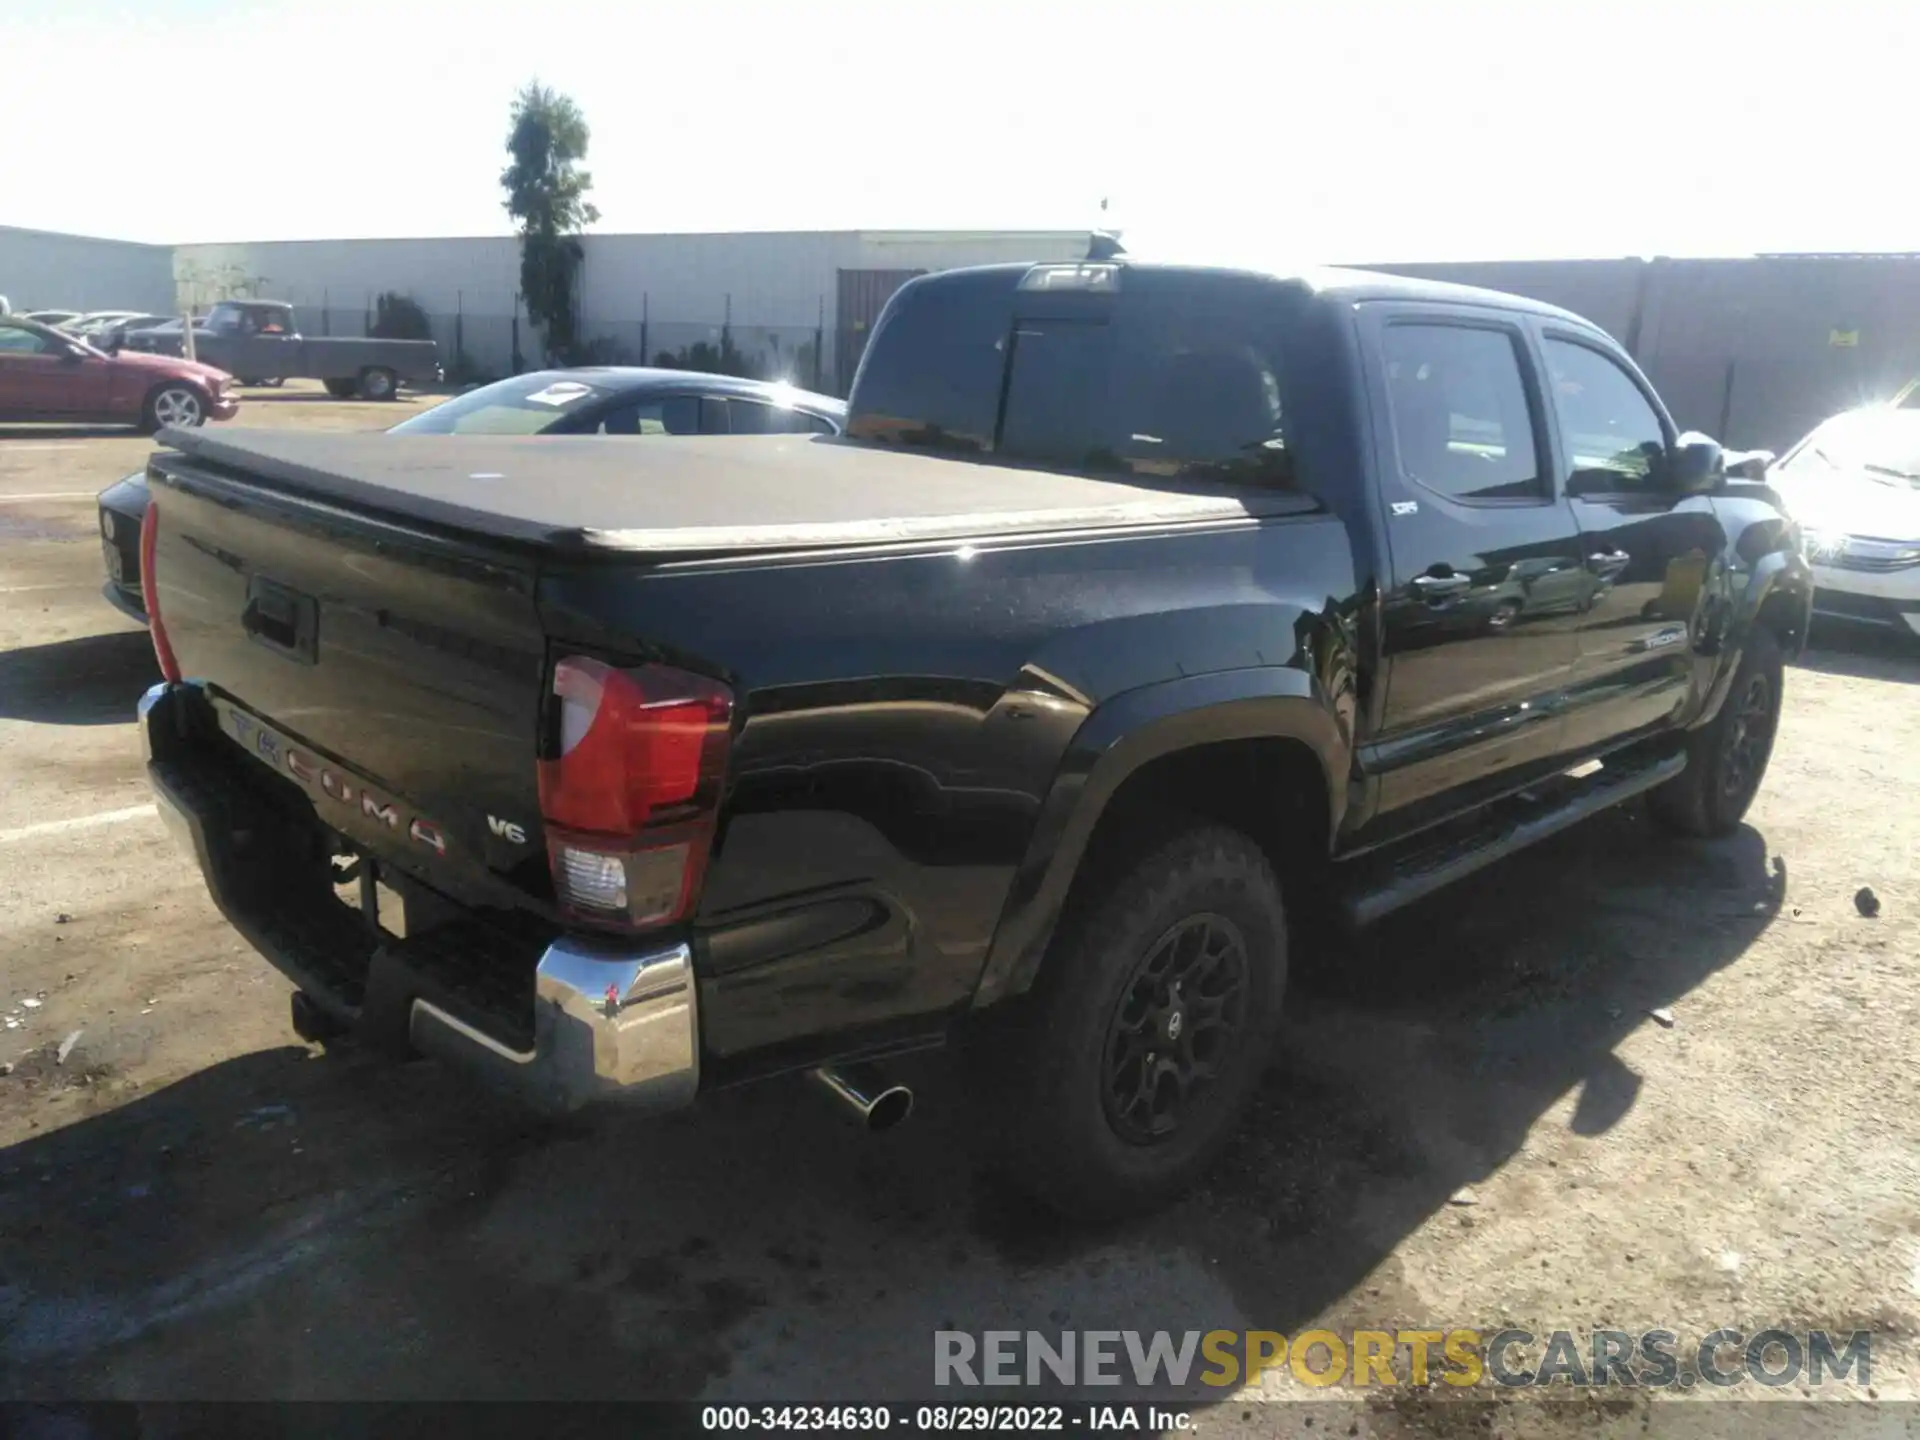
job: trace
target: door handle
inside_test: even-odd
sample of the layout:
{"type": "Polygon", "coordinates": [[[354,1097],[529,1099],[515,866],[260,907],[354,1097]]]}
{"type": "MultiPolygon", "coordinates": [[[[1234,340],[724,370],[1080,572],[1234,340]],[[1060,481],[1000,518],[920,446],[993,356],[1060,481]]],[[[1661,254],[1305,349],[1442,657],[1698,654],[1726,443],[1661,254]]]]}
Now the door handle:
{"type": "Polygon", "coordinates": [[[1615,548],[1615,551],[1594,553],[1588,556],[1588,563],[1596,572],[1604,575],[1617,573],[1627,567],[1631,558],[1629,553],[1615,548]]]}
{"type": "Polygon", "coordinates": [[[1456,574],[1438,575],[1429,573],[1413,577],[1411,584],[1422,597],[1431,600],[1455,597],[1466,592],[1471,586],[1471,578],[1466,575],[1456,574]]]}

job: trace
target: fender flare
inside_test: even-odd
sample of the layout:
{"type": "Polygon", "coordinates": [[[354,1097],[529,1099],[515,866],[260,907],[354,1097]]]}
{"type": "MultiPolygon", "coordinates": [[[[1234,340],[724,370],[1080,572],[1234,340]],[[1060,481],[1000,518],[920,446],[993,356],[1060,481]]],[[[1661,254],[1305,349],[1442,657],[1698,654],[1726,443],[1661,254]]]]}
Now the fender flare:
{"type": "Polygon", "coordinates": [[[1759,623],[1761,610],[1775,594],[1793,595],[1800,610],[1796,645],[1782,647],[1786,660],[1795,659],[1805,645],[1811,620],[1814,586],[1811,565],[1797,550],[1775,549],[1756,557],[1748,574],[1746,586],[1734,606],[1728,623],[1723,657],[1695,725],[1710,723],[1717,715],[1730,690],[1753,627],[1759,623]]]}
{"type": "Polygon", "coordinates": [[[1330,847],[1344,812],[1351,743],[1333,706],[1308,673],[1297,669],[1253,668],[1179,678],[1124,692],[1097,706],[1077,730],[1057,769],[1004,904],[974,996],[977,1009],[1030,987],[1097,825],[1122,784],[1149,763],[1180,751],[1220,742],[1255,739],[1289,740],[1305,745],[1319,764],[1328,802],[1329,831],[1319,842],[1330,847]]]}

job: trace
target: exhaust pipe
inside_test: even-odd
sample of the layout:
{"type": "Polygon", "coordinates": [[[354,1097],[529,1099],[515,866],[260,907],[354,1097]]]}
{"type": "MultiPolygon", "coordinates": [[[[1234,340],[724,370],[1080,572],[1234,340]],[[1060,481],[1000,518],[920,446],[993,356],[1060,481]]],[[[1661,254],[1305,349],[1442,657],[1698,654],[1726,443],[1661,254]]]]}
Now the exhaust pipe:
{"type": "Polygon", "coordinates": [[[809,1071],[810,1076],[841,1104],[844,1112],[869,1133],[878,1133],[892,1128],[908,1118],[913,1108],[913,1093],[907,1086],[889,1083],[873,1066],[861,1064],[841,1068],[823,1067],[809,1071]]]}

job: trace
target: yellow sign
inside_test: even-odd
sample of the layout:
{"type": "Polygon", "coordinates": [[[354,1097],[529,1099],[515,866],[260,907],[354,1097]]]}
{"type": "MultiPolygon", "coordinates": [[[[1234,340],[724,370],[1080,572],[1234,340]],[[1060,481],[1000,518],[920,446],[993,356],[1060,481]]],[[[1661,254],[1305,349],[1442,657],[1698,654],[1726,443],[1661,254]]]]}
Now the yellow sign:
{"type": "Polygon", "coordinates": [[[1857,329],[1847,330],[1831,329],[1829,335],[1829,346],[1836,348],[1857,348],[1859,343],[1859,333],[1857,329]]]}

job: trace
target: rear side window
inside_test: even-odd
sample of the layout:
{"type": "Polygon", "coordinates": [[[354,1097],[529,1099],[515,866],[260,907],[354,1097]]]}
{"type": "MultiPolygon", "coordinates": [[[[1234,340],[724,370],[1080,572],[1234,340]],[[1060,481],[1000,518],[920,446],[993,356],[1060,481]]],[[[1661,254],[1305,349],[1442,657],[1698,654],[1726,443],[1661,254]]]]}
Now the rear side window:
{"type": "Polygon", "coordinates": [[[754,400],[734,398],[728,401],[732,434],[751,434],[830,433],[831,427],[800,411],[754,400]]]}
{"type": "Polygon", "coordinates": [[[1524,382],[1517,337],[1503,330],[1445,324],[1397,323],[1386,328],[1384,352],[1392,420],[1401,473],[1425,487],[1462,501],[1545,499],[1550,495],[1538,458],[1533,417],[1524,382]]]}

